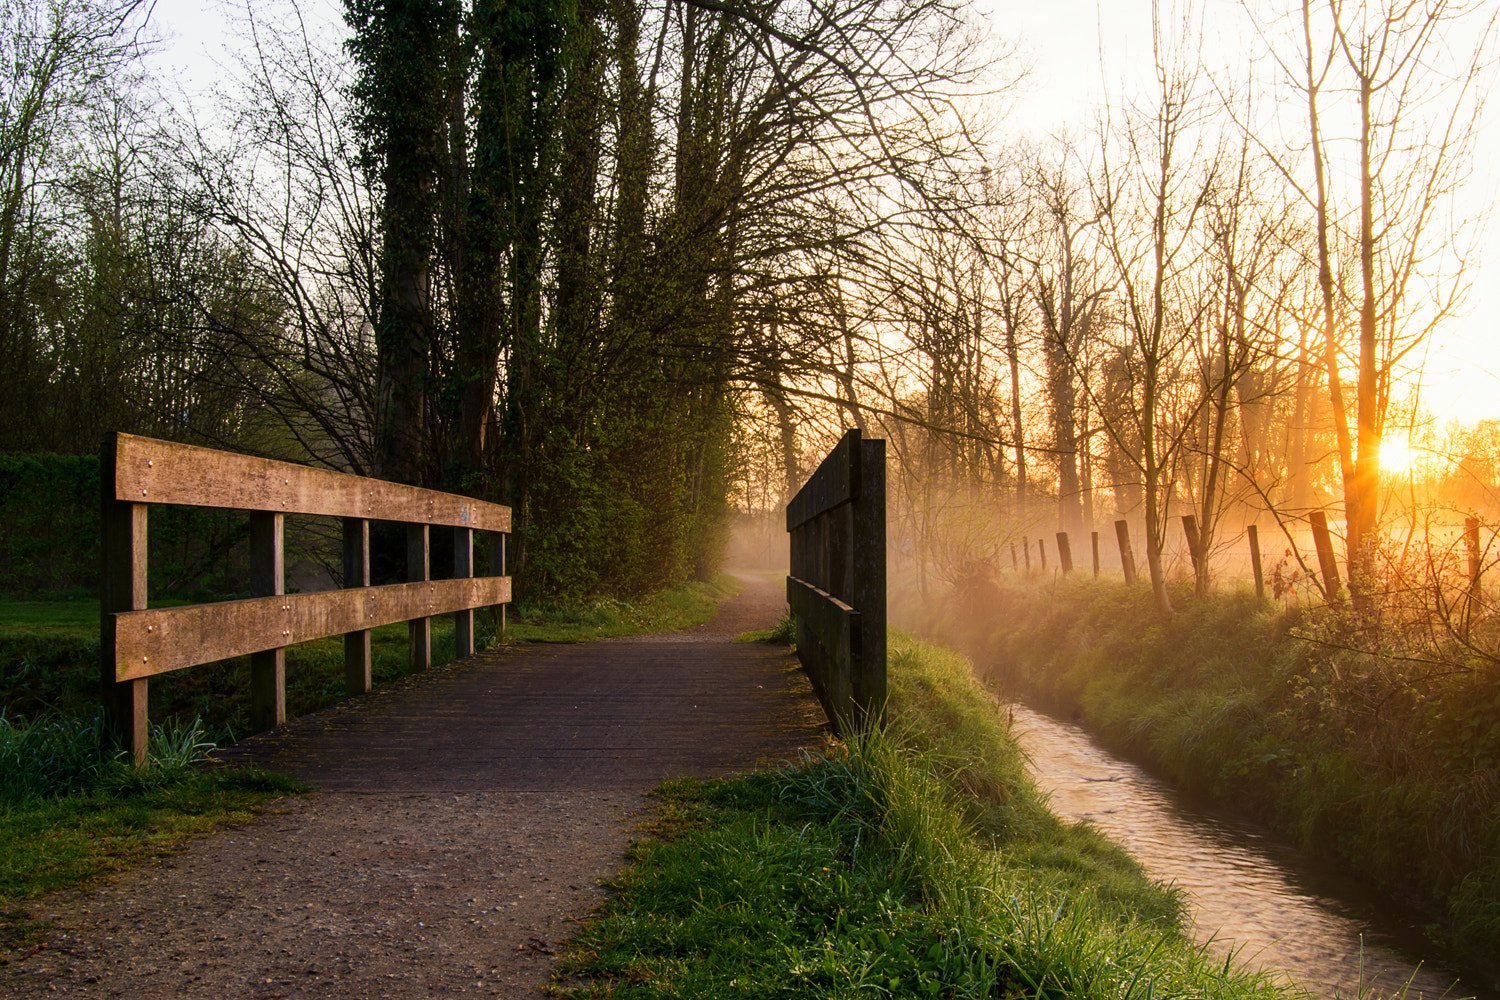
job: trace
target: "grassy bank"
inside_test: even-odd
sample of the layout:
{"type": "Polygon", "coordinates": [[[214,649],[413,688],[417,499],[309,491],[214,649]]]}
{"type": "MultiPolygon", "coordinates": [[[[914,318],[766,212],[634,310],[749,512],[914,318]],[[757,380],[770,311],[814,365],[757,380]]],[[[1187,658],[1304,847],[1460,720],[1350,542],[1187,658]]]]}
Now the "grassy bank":
{"type": "Polygon", "coordinates": [[[1338,856],[1393,888],[1434,896],[1445,907],[1452,940],[1476,956],[1500,955],[1500,672],[1485,664],[1454,668],[1352,652],[1340,644],[1338,614],[1321,608],[1284,610],[1240,591],[1196,599],[1188,588],[1172,594],[1179,613],[1169,618],[1157,612],[1148,588],[1081,579],[991,594],[977,626],[954,619],[934,624],[935,633],[963,640],[996,686],[1084,718],[1089,728],[1127,753],[1146,760],[1190,792],[1257,814],[1320,854],[1338,856]]]}
{"type": "Polygon", "coordinates": [[[579,933],[558,972],[564,993],[580,997],[988,997],[1023,996],[1146,998],[1161,995],[1236,998],[1284,996],[1268,980],[1229,968],[1188,945],[1177,929],[1178,900],[1147,880],[1130,859],[1087,827],[1064,825],[1048,812],[1025,772],[1019,752],[991,697],[974,682],[964,659],[893,632],[891,674],[893,717],[885,734],[852,739],[846,747],[791,767],[724,781],[670,783],[659,790],[655,837],[638,843],[607,907],[579,933]]]}

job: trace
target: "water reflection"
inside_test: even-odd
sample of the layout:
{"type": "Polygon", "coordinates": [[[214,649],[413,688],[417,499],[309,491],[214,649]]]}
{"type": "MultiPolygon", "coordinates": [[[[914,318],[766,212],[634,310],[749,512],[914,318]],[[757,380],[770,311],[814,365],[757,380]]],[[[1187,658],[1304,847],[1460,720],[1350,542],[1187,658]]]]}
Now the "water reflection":
{"type": "Polygon", "coordinates": [[[1428,962],[1419,968],[1401,954],[1421,941],[1413,921],[1394,916],[1360,884],[1339,873],[1323,871],[1303,855],[1244,825],[1228,822],[1186,807],[1171,789],[1136,766],[1097,746],[1083,729],[1015,705],[1015,727],[1040,787],[1050,794],[1054,811],[1067,818],[1088,820],[1137,858],[1154,878],[1177,884],[1186,894],[1194,937],[1222,953],[1237,949],[1245,963],[1285,972],[1323,996],[1354,997],[1363,981],[1387,996],[1409,982],[1410,1000],[1476,995],[1428,962]]]}

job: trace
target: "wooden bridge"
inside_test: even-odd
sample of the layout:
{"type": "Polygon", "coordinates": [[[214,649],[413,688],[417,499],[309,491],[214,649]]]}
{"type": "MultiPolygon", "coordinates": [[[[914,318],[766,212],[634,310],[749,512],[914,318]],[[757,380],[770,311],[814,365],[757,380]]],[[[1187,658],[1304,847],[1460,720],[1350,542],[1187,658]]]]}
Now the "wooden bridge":
{"type": "MultiPolygon", "coordinates": [[[[573,644],[490,649],[371,692],[367,629],[410,618],[413,657],[424,665],[430,616],[457,613],[460,655],[472,649],[471,609],[510,599],[500,546],[489,577],[473,577],[472,530],[508,530],[509,511],[459,498],[274,463],[120,436],[106,452],[104,682],[125,745],[142,752],[149,676],[230,655],[253,654],[258,718],[269,730],[226,751],[225,760],[284,770],[316,786],[315,796],[277,803],[258,823],[221,833],[153,866],[132,870],[90,896],[44,900],[33,913],[53,928],[45,947],[0,969],[0,996],[319,997],[537,996],[575,924],[599,903],[643,812],[645,792],[666,777],[717,775],[790,760],[825,743],[830,726],[803,669],[785,648],[735,641],[736,634],[773,625],[786,608],[784,581],[757,576],[706,625],[686,632],[573,644]],[[157,611],[145,609],[145,504],[196,503],[251,510],[255,599],[157,611]],[[319,594],[283,595],[281,537],[286,512],[344,517],[346,589],[319,594]],[[284,721],[282,647],[311,637],[344,634],[352,699],[306,718],[284,721]],[[374,517],[408,521],[409,583],[369,587],[368,521],[374,517]],[[436,523],[457,528],[454,580],[430,581],[428,528],[436,523]],[[227,466],[250,474],[226,486],[227,466]]],[[[844,522],[849,494],[819,505],[820,523],[844,522]]],[[[833,621],[848,650],[849,616],[813,611],[833,621]]],[[[847,680],[851,662],[819,661],[847,680]]]]}

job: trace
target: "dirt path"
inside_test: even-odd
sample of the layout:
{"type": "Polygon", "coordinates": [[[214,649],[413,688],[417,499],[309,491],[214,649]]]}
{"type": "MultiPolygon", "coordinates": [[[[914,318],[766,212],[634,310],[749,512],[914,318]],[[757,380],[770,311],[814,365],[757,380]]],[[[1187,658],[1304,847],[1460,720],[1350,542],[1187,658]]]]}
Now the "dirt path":
{"type": "Polygon", "coordinates": [[[775,583],[755,579],[708,624],[687,633],[497,651],[296,722],[235,748],[235,759],[288,770],[320,788],[307,799],[278,801],[253,825],[224,831],[156,864],[132,870],[89,895],[44,900],[31,909],[56,927],[45,947],[24,961],[0,968],[0,996],[259,998],[317,997],[540,996],[562,942],[605,895],[597,883],[617,870],[651,786],[668,775],[717,775],[790,758],[823,740],[822,716],[793,660],[780,648],[729,641],[739,631],[771,625],[785,607],[775,583]]]}

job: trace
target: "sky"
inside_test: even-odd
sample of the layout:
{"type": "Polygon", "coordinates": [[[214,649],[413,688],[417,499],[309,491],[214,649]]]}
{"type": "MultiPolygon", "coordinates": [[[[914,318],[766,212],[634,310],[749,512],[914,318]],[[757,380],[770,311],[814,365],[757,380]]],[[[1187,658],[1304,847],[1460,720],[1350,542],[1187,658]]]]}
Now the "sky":
{"type": "MultiPolygon", "coordinates": [[[[1019,93],[1007,101],[1005,129],[1044,139],[1061,128],[1080,134],[1094,121],[1103,102],[1150,81],[1152,0],[973,0],[976,18],[988,27],[998,49],[1014,48],[1030,69],[1019,93]]],[[[1450,323],[1428,346],[1423,400],[1439,421],[1500,419],[1500,321],[1500,251],[1500,219],[1493,220],[1480,244],[1483,257],[1471,269],[1473,284],[1463,316],[1450,323]]],[[[153,59],[164,78],[190,95],[206,93],[231,62],[225,46],[233,40],[232,23],[219,0],[156,0],[152,17],[166,41],[153,59]]],[[[1205,65],[1216,71],[1241,63],[1255,41],[1238,0],[1200,0],[1205,25],[1202,49],[1205,65]]],[[[1480,131],[1474,177],[1466,189],[1465,212],[1481,212],[1500,201],[1500,121],[1480,131]]],[[[303,5],[312,18],[339,19],[339,0],[309,0],[303,5]]],[[[1161,0],[1162,10],[1170,9],[1170,0],[1161,0]]]]}

